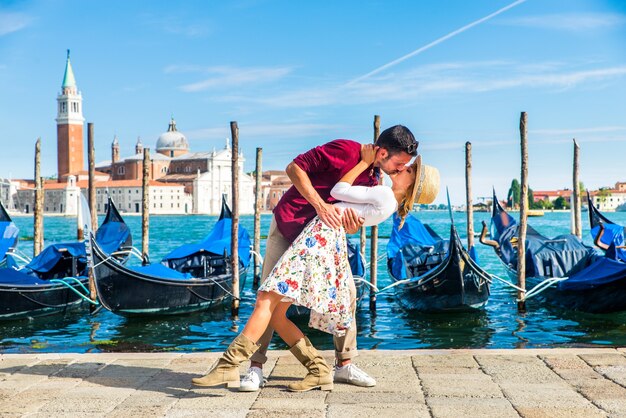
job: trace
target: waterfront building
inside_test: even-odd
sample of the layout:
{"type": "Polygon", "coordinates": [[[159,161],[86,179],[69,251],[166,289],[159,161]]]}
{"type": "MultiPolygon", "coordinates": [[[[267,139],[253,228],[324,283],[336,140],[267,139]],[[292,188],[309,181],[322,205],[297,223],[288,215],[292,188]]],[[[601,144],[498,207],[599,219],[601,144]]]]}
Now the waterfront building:
{"type": "MultiPolygon", "coordinates": [[[[150,154],[151,164],[149,171],[149,178],[160,183],[182,185],[186,193],[190,195],[192,203],[186,213],[207,214],[220,214],[222,197],[226,195],[227,201],[232,204],[232,150],[228,141],[222,150],[207,152],[190,152],[189,145],[185,135],[178,130],[174,119],[172,118],[166,131],[158,137],[156,144],[156,152],[150,154]]],[[[119,158],[119,141],[116,136],[111,145],[111,160],[96,164],[96,169],[111,176],[112,181],[141,180],[143,171],[143,145],[139,138],[135,146],[135,154],[125,158],[119,158]]],[[[254,194],[255,180],[243,171],[245,159],[241,152],[238,159],[239,179],[239,210],[241,214],[254,214],[254,194]]]]}
{"type": "MultiPolygon", "coordinates": [[[[186,136],[177,129],[176,121],[172,118],[166,131],[157,138],[155,152],[150,153],[149,182],[150,214],[219,214],[223,194],[232,205],[232,151],[227,139],[225,149],[209,152],[191,152],[186,136]]],[[[44,214],[76,215],[79,193],[87,194],[88,182],[88,172],[84,170],[83,127],[84,123],[82,95],[77,86],[68,51],[61,92],[57,97],[57,178],[44,180],[44,214]]],[[[96,175],[94,180],[98,213],[106,213],[107,195],[112,197],[121,213],[141,213],[141,192],[143,172],[143,143],[139,137],[136,142],[133,155],[121,158],[120,140],[115,136],[111,145],[111,159],[96,164],[96,175]]],[[[34,180],[20,180],[12,183],[3,180],[0,190],[0,197],[3,202],[11,201],[14,209],[23,213],[32,213],[34,205],[34,180]]],[[[254,213],[254,179],[243,172],[244,156],[239,154],[239,210],[242,215],[254,213]]]]}
{"type": "Polygon", "coordinates": [[[561,196],[569,202],[572,191],[568,189],[560,189],[562,190],[546,191],[537,191],[533,190],[534,202],[544,201],[548,201],[553,202],[561,196]]]}
{"type": "Polygon", "coordinates": [[[285,171],[277,170],[271,170],[263,173],[262,180],[263,199],[262,201],[264,210],[272,211],[276,206],[279,201],[286,192],[292,185],[292,183],[285,171]]]}
{"type": "Polygon", "coordinates": [[[590,193],[594,205],[601,211],[610,211],[623,210],[624,205],[626,205],[626,182],[617,182],[613,188],[604,188],[590,193]]]}
{"type": "MultiPolygon", "coordinates": [[[[142,206],[142,180],[130,180],[114,181],[107,180],[96,182],[96,211],[101,214],[107,213],[108,195],[112,198],[120,212],[141,214],[142,206]]],[[[69,175],[66,182],[47,181],[44,186],[44,213],[71,216],[76,216],[78,208],[77,202],[82,192],[87,198],[88,188],[88,180],[77,181],[75,176],[69,175]]],[[[184,191],[184,186],[180,184],[165,184],[155,181],[149,181],[149,202],[150,214],[182,214],[191,213],[192,197],[184,191]]],[[[34,201],[34,184],[30,184],[29,187],[22,188],[16,192],[16,210],[22,213],[32,213],[34,201]]]]}

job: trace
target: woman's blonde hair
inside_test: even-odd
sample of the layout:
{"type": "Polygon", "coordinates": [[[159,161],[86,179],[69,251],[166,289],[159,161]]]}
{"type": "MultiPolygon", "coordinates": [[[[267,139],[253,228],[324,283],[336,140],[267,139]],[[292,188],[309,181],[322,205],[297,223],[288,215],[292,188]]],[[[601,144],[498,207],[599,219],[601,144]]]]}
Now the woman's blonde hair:
{"type": "Polygon", "coordinates": [[[402,228],[405,222],[405,220],[413,206],[412,195],[412,187],[406,189],[406,191],[398,208],[397,212],[399,217],[400,217],[400,221],[398,229],[402,228]]]}

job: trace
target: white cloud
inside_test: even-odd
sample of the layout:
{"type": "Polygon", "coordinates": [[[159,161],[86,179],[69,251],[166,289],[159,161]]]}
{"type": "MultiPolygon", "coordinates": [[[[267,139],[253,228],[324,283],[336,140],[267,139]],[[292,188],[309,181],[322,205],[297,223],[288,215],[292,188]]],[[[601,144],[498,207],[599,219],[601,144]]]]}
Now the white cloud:
{"type": "Polygon", "coordinates": [[[498,23],[504,25],[525,27],[547,29],[551,29],[571,31],[585,31],[595,29],[603,29],[622,25],[626,24],[626,15],[611,13],[565,13],[561,14],[552,14],[502,19],[498,23]]]}
{"type": "MultiPolygon", "coordinates": [[[[547,91],[569,89],[582,85],[588,84],[595,88],[603,88],[598,82],[617,79],[626,75],[626,65],[571,70],[584,64],[579,63],[549,62],[527,65],[514,62],[500,61],[485,61],[483,62],[455,62],[421,66],[405,71],[375,76],[350,85],[322,80],[315,80],[314,86],[307,86],[292,90],[280,90],[274,89],[263,94],[257,92],[253,95],[235,94],[216,96],[211,100],[231,102],[259,104],[277,107],[309,107],[335,105],[362,104],[384,102],[419,102],[436,95],[450,94],[478,93],[521,88],[543,89],[547,91]]],[[[201,88],[203,85],[191,85],[187,88],[201,88]]],[[[216,84],[217,80],[211,78],[210,85],[216,84]]]]}
{"type": "Polygon", "coordinates": [[[0,12],[0,36],[6,35],[11,33],[16,32],[25,28],[33,21],[33,17],[20,13],[4,12],[0,12]]]}
{"type": "Polygon", "coordinates": [[[180,90],[187,92],[195,92],[218,88],[227,88],[253,84],[254,85],[267,83],[282,79],[293,70],[287,67],[265,68],[239,68],[224,66],[209,67],[185,66],[171,66],[163,70],[167,73],[181,73],[198,72],[211,75],[209,77],[197,82],[181,85],[180,90]]]}

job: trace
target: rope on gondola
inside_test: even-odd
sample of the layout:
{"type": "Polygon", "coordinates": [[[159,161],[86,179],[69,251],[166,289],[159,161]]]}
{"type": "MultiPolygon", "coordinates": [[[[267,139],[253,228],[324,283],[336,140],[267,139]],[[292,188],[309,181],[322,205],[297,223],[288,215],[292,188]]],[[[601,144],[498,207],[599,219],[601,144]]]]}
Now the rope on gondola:
{"type": "Polygon", "coordinates": [[[12,248],[6,255],[15,258],[27,264],[32,260],[29,257],[22,252],[15,248],[12,248]]]}
{"type": "Polygon", "coordinates": [[[260,263],[259,264],[259,266],[262,266],[263,264],[263,258],[260,254],[255,251],[251,249],[250,248],[250,252],[253,256],[254,255],[256,262],[260,263]]]}
{"type": "Polygon", "coordinates": [[[67,306],[67,304],[58,305],[54,305],[46,304],[44,303],[31,298],[20,292],[19,295],[32,302],[41,306],[49,308],[66,308],[67,306]]]}
{"type": "Polygon", "coordinates": [[[130,249],[116,251],[110,254],[111,256],[122,255],[129,255],[127,254],[133,255],[138,258],[138,259],[143,261],[143,256],[141,252],[136,248],[134,247],[130,247],[130,249]]]}
{"type": "Polygon", "coordinates": [[[523,301],[537,295],[546,290],[553,285],[566,280],[570,277],[564,277],[562,278],[549,278],[541,282],[531,289],[525,293],[523,298],[517,300],[519,301],[523,301]]]}
{"type": "Polygon", "coordinates": [[[523,292],[524,297],[516,299],[519,302],[524,301],[529,299],[541,293],[549,288],[553,285],[557,284],[568,279],[570,277],[556,278],[548,278],[544,280],[539,283],[534,287],[529,290],[525,290],[506,280],[493,274],[490,274],[491,277],[519,291],[523,292]]]}
{"type": "Polygon", "coordinates": [[[73,277],[67,277],[63,279],[54,279],[48,280],[52,283],[56,283],[61,284],[65,286],[76,294],[84,300],[91,304],[95,305],[99,305],[98,300],[94,301],[80,292],[73,286],[65,281],[67,279],[73,280],[77,282],[87,293],[89,293],[88,289],[77,279],[73,277]]]}
{"type": "MultiPolygon", "coordinates": [[[[199,298],[206,301],[212,301],[214,300],[203,296],[192,290],[192,288],[187,287],[187,290],[194,295],[199,298]]],[[[230,295],[236,300],[241,301],[241,298],[236,297],[230,292],[223,287],[213,279],[209,279],[212,280],[217,285],[230,295]]]]}
{"type": "MultiPolygon", "coordinates": [[[[377,257],[377,261],[378,263],[384,260],[387,256],[384,254],[377,257]]],[[[365,268],[369,268],[371,264],[372,263],[364,263],[365,267],[365,268]]]]}
{"type": "Polygon", "coordinates": [[[373,288],[378,294],[379,290],[376,286],[371,283],[366,279],[359,277],[353,277],[353,280],[356,281],[362,282],[373,288]]]}
{"type": "Polygon", "coordinates": [[[507,280],[493,274],[490,274],[491,278],[499,281],[519,291],[523,291],[525,290],[508,281],[507,280]]]}

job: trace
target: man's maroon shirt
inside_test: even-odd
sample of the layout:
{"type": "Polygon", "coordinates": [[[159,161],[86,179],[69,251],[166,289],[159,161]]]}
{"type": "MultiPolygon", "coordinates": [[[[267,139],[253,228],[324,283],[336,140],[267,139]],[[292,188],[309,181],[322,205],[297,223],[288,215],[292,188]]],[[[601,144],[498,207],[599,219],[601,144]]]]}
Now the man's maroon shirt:
{"type": "MultiPolygon", "coordinates": [[[[322,199],[328,203],[333,203],[337,200],[331,197],[330,191],[338,181],[360,161],[361,144],[352,140],[338,139],[312,149],[298,156],[293,160],[302,170],[306,172],[313,186],[322,199]]],[[[302,231],[307,223],[311,221],[317,214],[313,207],[298,191],[293,185],[282,197],[273,212],[279,231],[289,242],[293,242],[302,231]]],[[[378,184],[378,170],[372,170],[371,166],[355,179],[354,185],[373,186],[378,184]]]]}

